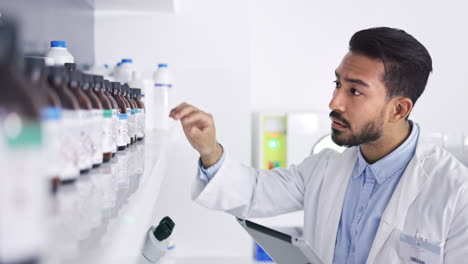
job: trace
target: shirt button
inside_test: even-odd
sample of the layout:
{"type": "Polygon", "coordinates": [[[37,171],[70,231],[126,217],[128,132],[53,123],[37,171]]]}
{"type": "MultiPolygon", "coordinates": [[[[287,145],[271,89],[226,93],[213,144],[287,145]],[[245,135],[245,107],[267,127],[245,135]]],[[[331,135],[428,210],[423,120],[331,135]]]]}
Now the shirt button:
{"type": "Polygon", "coordinates": [[[359,214],[360,213],[364,210],[363,206],[360,206],[358,209],[359,214]]]}

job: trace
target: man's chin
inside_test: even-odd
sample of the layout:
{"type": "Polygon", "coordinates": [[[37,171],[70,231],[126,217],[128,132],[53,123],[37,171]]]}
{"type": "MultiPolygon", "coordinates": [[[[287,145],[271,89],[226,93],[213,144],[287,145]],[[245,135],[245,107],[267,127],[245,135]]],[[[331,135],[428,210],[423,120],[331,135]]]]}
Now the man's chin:
{"type": "Polygon", "coordinates": [[[338,131],[340,130],[331,129],[333,130],[331,136],[332,141],[337,145],[343,147],[343,146],[348,147],[349,145],[350,139],[345,136],[343,131],[338,131]]]}

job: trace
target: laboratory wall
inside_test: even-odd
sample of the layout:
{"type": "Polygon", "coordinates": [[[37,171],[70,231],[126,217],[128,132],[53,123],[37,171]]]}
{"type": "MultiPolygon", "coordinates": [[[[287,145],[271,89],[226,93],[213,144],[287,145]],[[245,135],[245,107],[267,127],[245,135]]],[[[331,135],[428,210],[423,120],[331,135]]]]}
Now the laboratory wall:
{"type": "Polygon", "coordinates": [[[51,40],[66,40],[68,45],[67,48],[75,57],[78,64],[85,65],[93,64],[94,54],[94,12],[92,7],[85,1],[41,0],[42,1],[26,0],[0,0],[0,16],[8,17],[15,16],[15,19],[20,22],[21,35],[23,46],[23,51],[27,54],[44,54],[49,49],[51,40]]]}
{"type": "MultiPolygon", "coordinates": [[[[157,12],[140,12],[96,11],[95,22],[95,62],[112,64],[123,58],[132,58],[138,70],[142,71],[144,77],[149,77],[160,62],[168,62],[174,81],[172,103],[188,102],[214,115],[219,141],[231,155],[248,164],[250,163],[249,83],[250,73],[249,58],[248,1],[224,1],[211,0],[197,1],[183,0],[178,2],[178,8],[175,13],[157,12]]],[[[164,177],[157,205],[147,205],[157,209],[154,220],[168,214],[176,223],[173,239],[176,245],[176,255],[183,256],[251,256],[253,243],[232,216],[217,212],[210,211],[192,202],[190,194],[190,187],[197,171],[198,154],[191,147],[185,138],[179,124],[176,124],[174,130],[179,140],[171,145],[175,147],[168,154],[167,175],[153,175],[157,177],[164,177]]]]}
{"type": "Polygon", "coordinates": [[[465,13],[468,6],[465,1],[449,1],[423,0],[411,1],[395,0],[391,1],[375,0],[341,1],[337,0],[325,1],[292,0],[287,1],[256,0],[250,1],[251,41],[251,74],[250,105],[252,110],[278,109],[301,110],[323,110],[328,112],[328,106],[334,87],[334,71],[347,51],[349,40],[353,33],[359,30],[371,27],[384,26],[400,28],[411,34],[426,46],[432,57],[434,70],[429,80],[426,90],[416,105],[410,118],[419,123],[425,132],[441,132],[453,135],[468,131],[468,124],[462,121],[468,112],[465,106],[468,95],[468,90],[461,79],[466,75],[467,70],[464,64],[468,59],[468,35],[466,29],[468,18],[465,13]]]}

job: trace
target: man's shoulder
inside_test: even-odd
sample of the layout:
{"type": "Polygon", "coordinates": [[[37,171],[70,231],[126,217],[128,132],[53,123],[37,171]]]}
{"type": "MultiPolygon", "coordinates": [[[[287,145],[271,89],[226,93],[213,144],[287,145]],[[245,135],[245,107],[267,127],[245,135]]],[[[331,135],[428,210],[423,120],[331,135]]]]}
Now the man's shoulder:
{"type": "Polygon", "coordinates": [[[452,154],[444,148],[434,145],[428,145],[424,146],[424,151],[420,151],[416,157],[422,168],[425,175],[430,183],[430,189],[436,193],[444,193],[446,197],[462,204],[468,204],[468,168],[463,164],[452,154]]]}
{"type": "Polygon", "coordinates": [[[468,168],[455,157],[455,156],[445,149],[433,144],[426,144],[421,148],[419,148],[416,154],[416,158],[420,163],[423,168],[425,173],[429,176],[438,177],[442,177],[446,180],[468,183],[468,168]]]}

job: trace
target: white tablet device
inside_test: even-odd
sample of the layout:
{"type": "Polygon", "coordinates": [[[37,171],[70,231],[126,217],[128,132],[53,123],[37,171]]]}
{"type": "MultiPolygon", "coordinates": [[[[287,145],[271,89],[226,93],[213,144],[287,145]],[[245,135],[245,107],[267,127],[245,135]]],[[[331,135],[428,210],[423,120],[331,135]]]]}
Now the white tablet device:
{"type": "Polygon", "coordinates": [[[244,219],[236,218],[237,220],[251,236],[268,254],[277,264],[324,264],[315,253],[307,242],[302,239],[272,229],[244,219]]]}

